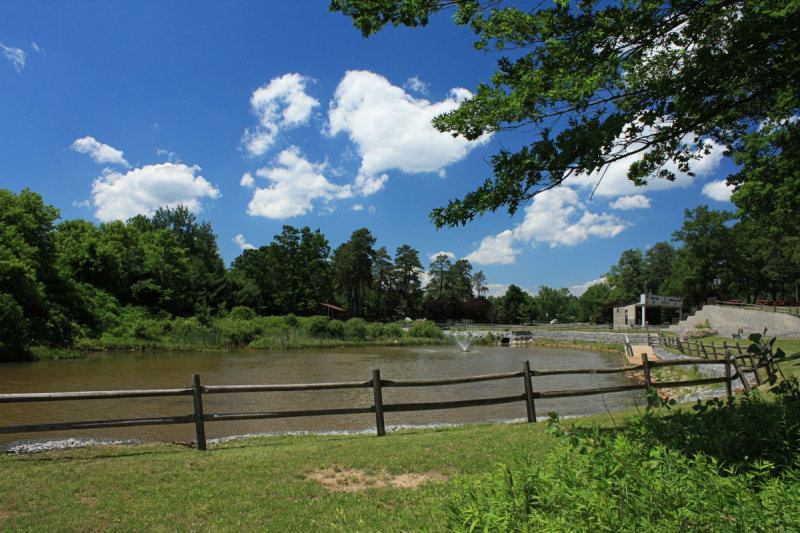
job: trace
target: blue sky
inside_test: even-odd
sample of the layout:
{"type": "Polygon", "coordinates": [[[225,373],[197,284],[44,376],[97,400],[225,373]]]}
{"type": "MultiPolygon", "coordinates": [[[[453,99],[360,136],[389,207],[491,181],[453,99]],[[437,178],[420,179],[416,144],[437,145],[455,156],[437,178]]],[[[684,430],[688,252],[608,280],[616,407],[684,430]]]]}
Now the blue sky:
{"type": "Polygon", "coordinates": [[[609,270],[624,249],[648,246],[668,238],[682,223],[684,209],[708,203],[712,209],[733,209],[723,179],[733,168],[717,149],[695,166],[697,176],[635,188],[624,180],[624,165],[608,169],[592,197],[599,176],[586,176],[537,197],[512,217],[498,211],[459,228],[435,230],[428,217],[430,210],[477,187],[489,174],[488,158],[502,146],[512,149],[530,139],[524,132],[496,134],[471,143],[432,130],[430,118],[453,107],[493,73],[498,54],[474,51],[471,31],[453,26],[447,13],[436,17],[427,29],[389,28],[365,40],[346,17],[327,12],[327,2],[300,0],[293,2],[70,2],[5,1],[0,26],[0,186],[16,192],[26,187],[41,194],[66,219],[82,218],[99,222],[152,213],[158,206],[184,204],[213,225],[223,257],[229,264],[245,247],[266,245],[285,226],[320,228],[334,249],[356,229],[366,226],[390,254],[405,243],[417,249],[425,267],[438,252],[466,259],[485,273],[493,293],[502,293],[511,282],[534,294],[541,285],[570,288],[576,294],[609,270]]]}

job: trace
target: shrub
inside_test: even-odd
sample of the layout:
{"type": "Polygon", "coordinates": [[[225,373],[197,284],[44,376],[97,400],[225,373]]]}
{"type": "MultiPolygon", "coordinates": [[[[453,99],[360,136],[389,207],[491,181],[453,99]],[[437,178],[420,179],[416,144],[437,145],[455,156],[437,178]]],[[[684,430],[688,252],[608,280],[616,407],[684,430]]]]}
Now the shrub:
{"type": "Polygon", "coordinates": [[[283,317],[283,319],[286,325],[290,328],[295,328],[299,326],[300,322],[297,316],[291,313],[289,313],[283,317]]]}
{"type": "Polygon", "coordinates": [[[367,327],[365,320],[361,318],[355,318],[355,317],[348,320],[344,324],[344,337],[348,340],[362,340],[366,339],[367,327]]]}
{"type": "Polygon", "coordinates": [[[338,339],[342,339],[344,336],[344,323],[339,320],[334,319],[329,321],[326,327],[326,331],[331,338],[338,339]]]}
{"type": "MultiPolygon", "coordinates": [[[[659,409],[647,409],[643,415],[633,418],[629,427],[611,432],[594,427],[564,426],[551,414],[550,433],[558,439],[556,446],[546,457],[505,466],[495,473],[462,484],[459,496],[450,503],[450,530],[522,531],[798,531],[800,516],[796,503],[800,495],[800,382],[793,377],[770,389],[776,398],[766,402],[757,393],[727,400],[698,401],[692,411],[670,409],[674,401],[659,409]]],[[[779,349],[776,358],[784,357],[779,349]]]]}
{"type": "Polygon", "coordinates": [[[238,306],[233,308],[227,316],[230,318],[238,320],[251,320],[256,317],[255,313],[251,308],[244,306],[238,306]]]}
{"type": "Polygon", "coordinates": [[[386,335],[386,326],[382,323],[378,322],[368,323],[366,334],[367,338],[374,340],[384,338],[386,335]]]}
{"type": "Polygon", "coordinates": [[[426,321],[417,321],[409,328],[409,335],[413,337],[438,339],[443,338],[443,331],[432,322],[426,321]]]}
{"type": "Polygon", "coordinates": [[[328,335],[327,328],[329,320],[326,316],[316,315],[305,319],[303,323],[303,328],[309,336],[323,338],[328,335]]]}
{"type": "Polygon", "coordinates": [[[397,339],[402,337],[404,335],[404,331],[403,327],[399,324],[395,323],[390,323],[385,326],[384,331],[384,335],[389,338],[393,338],[397,339]]]}
{"type": "Polygon", "coordinates": [[[259,335],[264,331],[255,320],[239,320],[229,317],[217,320],[214,325],[223,335],[229,339],[232,344],[242,346],[248,345],[259,335]]]}

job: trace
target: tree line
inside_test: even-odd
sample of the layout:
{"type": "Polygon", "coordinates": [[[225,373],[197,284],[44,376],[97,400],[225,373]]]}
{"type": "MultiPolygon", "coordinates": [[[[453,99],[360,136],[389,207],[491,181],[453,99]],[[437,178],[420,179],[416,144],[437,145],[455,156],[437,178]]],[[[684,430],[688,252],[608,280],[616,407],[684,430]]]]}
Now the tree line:
{"type": "Polygon", "coordinates": [[[393,258],[385,247],[376,247],[377,240],[367,228],[356,229],[348,240],[333,250],[320,229],[285,227],[269,244],[242,252],[227,269],[219,253],[216,237],[209,222],[200,222],[186,207],[159,208],[152,217],[140,215],[127,220],[96,224],[85,220],[63,220],[55,207],[44,204],[40,195],[27,189],[18,194],[0,188],[0,359],[11,359],[30,346],[70,346],[76,339],[98,337],[131,317],[196,317],[201,323],[226,314],[236,307],[249,307],[258,315],[322,315],[328,310],[321,303],[332,304],[345,310],[338,318],[356,317],[385,322],[406,318],[486,320],[489,315],[485,276],[464,259],[453,262],[442,254],[429,265],[431,281],[423,288],[424,270],[418,251],[405,244],[396,249],[393,258]]]}

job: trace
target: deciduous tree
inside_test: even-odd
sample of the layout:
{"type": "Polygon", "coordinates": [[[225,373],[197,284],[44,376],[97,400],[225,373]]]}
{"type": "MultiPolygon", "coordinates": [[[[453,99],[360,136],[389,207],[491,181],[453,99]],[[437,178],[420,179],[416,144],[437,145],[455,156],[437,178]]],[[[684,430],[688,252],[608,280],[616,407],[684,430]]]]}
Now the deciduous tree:
{"type": "Polygon", "coordinates": [[[349,15],[365,37],[388,25],[425,26],[433,14],[447,8],[455,8],[454,23],[470,26],[476,34],[476,49],[501,51],[497,72],[456,109],[434,119],[438,130],[474,140],[486,133],[520,129],[532,132],[531,142],[515,151],[503,149],[492,158],[493,175],[476,190],[433,211],[431,216],[436,226],[460,225],[486,212],[504,208],[513,214],[522,202],[576,174],[600,172],[611,163],[625,160],[630,181],[642,185],[655,178],[674,179],[674,169],[689,173],[692,160],[705,156],[715,143],[736,154],[778,146],[781,134],[797,143],[798,129],[788,127],[800,112],[800,0],[733,1],[721,0],[614,0],[556,1],[527,8],[492,0],[331,0],[329,9],[349,15]]]}

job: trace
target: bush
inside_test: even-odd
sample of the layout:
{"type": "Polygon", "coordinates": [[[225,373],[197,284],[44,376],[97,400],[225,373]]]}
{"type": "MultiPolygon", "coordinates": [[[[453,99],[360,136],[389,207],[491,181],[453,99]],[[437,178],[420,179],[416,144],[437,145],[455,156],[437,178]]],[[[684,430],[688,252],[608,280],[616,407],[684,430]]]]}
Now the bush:
{"type": "Polygon", "coordinates": [[[326,329],[328,336],[335,339],[340,339],[344,338],[344,323],[339,320],[333,319],[328,322],[326,329]]]}
{"type": "Polygon", "coordinates": [[[544,458],[521,462],[462,485],[459,496],[450,503],[450,530],[519,531],[798,531],[800,515],[796,502],[800,495],[800,383],[793,377],[772,388],[774,401],[764,401],[757,393],[729,400],[698,401],[692,411],[650,408],[625,429],[609,432],[596,427],[564,426],[551,414],[550,433],[558,439],[556,447],[544,458]]]}
{"type": "Polygon", "coordinates": [[[409,330],[409,335],[418,338],[422,338],[441,339],[444,335],[442,330],[432,322],[426,321],[418,321],[413,324],[409,330]]]}
{"type": "Polygon", "coordinates": [[[228,317],[214,321],[214,327],[220,331],[223,335],[229,339],[232,344],[240,346],[245,346],[249,344],[264,331],[258,321],[254,320],[244,320],[231,318],[232,313],[228,317]]]}
{"type": "Polygon", "coordinates": [[[329,320],[326,316],[316,315],[305,319],[303,323],[303,329],[310,337],[324,338],[328,336],[327,327],[329,320]]]}
{"type": "Polygon", "coordinates": [[[366,338],[367,330],[367,326],[365,320],[361,318],[350,318],[344,325],[344,336],[346,340],[363,340],[366,338]]]}
{"type": "Polygon", "coordinates": [[[404,329],[400,324],[394,323],[390,323],[385,326],[384,331],[384,335],[388,338],[398,339],[404,336],[404,329]]]}
{"type": "Polygon", "coordinates": [[[289,313],[283,317],[285,324],[290,328],[295,328],[299,326],[300,322],[297,316],[291,313],[289,313]]]}
{"type": "Polygon", "coordinates": [[[367,338],[374,340],[381,339],[386,336],[386,326],[379,322],[374,322],[367,325],[367,329],[366,334],[367,338]]]}
{"type": "Polygon", "coordinates": [[[255,312],[250,308],[245,306],[238,306],[233,308],[227,316],[229,318],[239,320],[253,320],[256,316],[255,312]]]}

